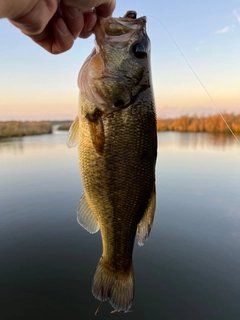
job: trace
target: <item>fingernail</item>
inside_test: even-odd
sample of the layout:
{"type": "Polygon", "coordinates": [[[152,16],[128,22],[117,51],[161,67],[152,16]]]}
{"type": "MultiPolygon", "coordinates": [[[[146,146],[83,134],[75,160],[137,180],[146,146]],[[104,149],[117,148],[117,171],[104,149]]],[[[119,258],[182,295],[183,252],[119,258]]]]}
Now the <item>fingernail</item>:
{"type": "Polygon", "coordinates": [[[75,18],[78,17],[81,11],[80,9],[73,7],[67,7],[67,12],[68,10],[69,15],[71,18],[75,18]]]}
{"type": "Polygon", "coordinates": [[[62,19],[58,19],[57,22],[57,27],[60,32],[64,35],[68,35],[69,33],[69,31],[66,25],[62,19]]]}

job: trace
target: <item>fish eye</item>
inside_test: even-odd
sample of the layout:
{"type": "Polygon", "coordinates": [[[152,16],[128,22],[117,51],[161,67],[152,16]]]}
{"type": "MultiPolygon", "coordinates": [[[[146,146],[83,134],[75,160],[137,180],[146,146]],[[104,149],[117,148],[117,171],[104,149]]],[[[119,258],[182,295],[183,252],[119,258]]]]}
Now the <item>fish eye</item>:
{"type": "Polygon", "coordinates": [[[143,44],[139,43],[135,43],[132,47],[132,51],[133,53],[136,58],[141,59],[147,58],[147,53],[146,49],[143,44]]]}

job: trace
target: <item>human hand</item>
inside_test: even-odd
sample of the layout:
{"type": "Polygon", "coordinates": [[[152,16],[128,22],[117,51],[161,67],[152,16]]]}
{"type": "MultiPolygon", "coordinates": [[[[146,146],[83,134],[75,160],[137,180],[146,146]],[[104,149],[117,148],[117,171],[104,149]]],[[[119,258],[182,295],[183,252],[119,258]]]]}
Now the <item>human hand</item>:
{"type": "Polygon", "coordinates": [[[115,0],[18,0],[17,2],[14,0],[5,0],[6,5],[4,9],[4,0],[0,0],[0,17],[5,17],[9,19],[11,23],[20,29],[24,34],[28,36],[34,41],[48,51],[54,54],[62,53],[70,49],[77,37],[85,38],[89,37],[92,33],[97,20],[96,12],[95,14],[91,8],[95,7],[99,15],[106,17],[112,14],[115,7],[115,0]]]}

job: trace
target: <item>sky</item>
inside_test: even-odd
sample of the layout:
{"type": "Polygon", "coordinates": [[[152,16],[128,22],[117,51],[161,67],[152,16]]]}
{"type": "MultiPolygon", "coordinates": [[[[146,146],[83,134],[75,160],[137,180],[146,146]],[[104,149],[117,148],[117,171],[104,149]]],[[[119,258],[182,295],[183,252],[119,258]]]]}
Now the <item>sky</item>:
{"type": "MultiPolygon", "coordinates": [[[[158,117],[173,117],[188,114],[206,115],[211,113],[226,112],[240,113],[240,0],[164,0],[153,0],[149,1],[141,0],[117,0],[117,6],[113,16],[123,16],[127,10],[136,10],[139,16],[147,15],[147,31],[151,41],[151,54],[152,76],[158,117]],[[205,87],[211,98],[207,94],[203,87],[205,87]]],[[[86,58],[91,52],[94,45],[94,36],[84,40],[79,38],[68,52],[58,55],[52,55],[34,43],[6,20],[1,19],[0,27],[0,120],[56,120],[73,119],[77,116],[78,102],[78,94],[77,79],[79,71],[86,58]]]]}

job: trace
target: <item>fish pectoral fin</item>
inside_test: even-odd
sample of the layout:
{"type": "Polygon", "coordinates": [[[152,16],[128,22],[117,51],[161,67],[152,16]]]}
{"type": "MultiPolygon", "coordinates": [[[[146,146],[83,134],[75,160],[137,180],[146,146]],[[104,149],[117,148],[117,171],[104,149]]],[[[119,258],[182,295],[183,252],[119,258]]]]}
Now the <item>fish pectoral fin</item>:
{"type": "Polygon", "coordinates": [[[99,225],[97,220],[93,214],[87,202],[85,194],[83,194],[80,200],[77,212],[77,219],[78,223],[90,233],[96,233],[99,229],[99,225]]]}
{"type": "Polygon", "coordinates": [[[78,144],[79,130],[79,119],[77,116],[76,118],[72,124],[69,130],[69,134],[67,140],[67,146],[70,148],[74,147],[78,144]]]}
{"type": "Polygon", "coordinates": [[[147,207],[143,216],[137,227],[137,237],[139,246],[143,246],[144,244],[147,240],[149,236],[152,226],[154,218],[155,211],[156,205],[156,192],[155,183],[147,206],[147,207]]]}

